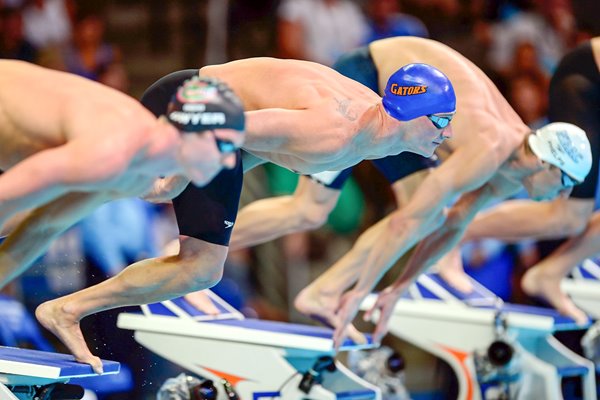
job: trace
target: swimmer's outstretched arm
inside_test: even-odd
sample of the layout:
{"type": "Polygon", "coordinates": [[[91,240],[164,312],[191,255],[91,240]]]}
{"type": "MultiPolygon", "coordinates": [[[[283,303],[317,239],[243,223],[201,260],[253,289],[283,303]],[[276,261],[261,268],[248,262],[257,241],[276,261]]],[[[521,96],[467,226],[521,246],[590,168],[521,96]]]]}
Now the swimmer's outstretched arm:
{"type": "Polygon", "coordinates": [[[17,212],[37,207],[53,200],[71,191],[78,191],[82,192],[96,190],[103,185],[109,185],[111,179],[116,177],[125,172],[132,158],[137,150],[137,146],[131,140],[127,140],[118,135],[113,135],[99,141],[90,136],[78,139],[61,146],[41,151],[27,158],[8,170],[0,176],[0,225],[17,212]]]}
{"type": "Polygon", "coordinates": [[[459,201],[450,209],[446,218],[441,227],[436,230],[417,245],[415,251],[402,272],[394,284],[394,286],[405,288],[417,278],[419,274],[439,261],[445,254],[456,246],[460,240],[468,224],[480,210],[490,203],[495,197],[495,191],[487,184],[474,191],[463,195],[459,201]]]}
{"type": "Polygon", "coordinates": [[[593,199],[559,198],[552,201],[540,202],[529,200],[509,200],[478,214],[466,231],[463,241],[485,238],[495,238],[505,241],[514,242],[528,238],[541,239],[554,239],[579,234],[584,230],[593,211],[594,203],[593,199]]]}
{"type": "MultiPolygon", "coordinates": [[[[299,303],[306,303],[318,296],[314,293],[325,294],[330,297],[341,297],[345,290],[352,286],[360,276],[361,272],[365,267],[367,259],[375,245],[381,242],[386,243],[388,240],[390,220],[393,216],[389,215],[370,227],[361,234],[349,251],[345,254],[329,269],[318,277],[300,296],[299,303]]],[[[392,186],[396,200],[397,208],[400,209],[405,206],[431,170],[423,170],[394,182],[392,186]]],[[[332,325],[337,326],[334,320],[329,320],[332,325]]]]}
{"type": "Polygon", "coordinates": [[[11,232],[31,213],[29,211],[25,211],[20,213],[15,214],[13,217],[9,218],[7,222],[2,226],[0,226],[0,238],[7,236],[11,232]]]}
{"type": "Polygon", "coordinates": [[[336,204],[340,194],[339,190],[328,188],[308,177],[301,175],[294,194],[290,196],[281,196],[254,201],[241,209],[238,215],[230,243],[230,249],[235,250],[260,244],[280,237],[289,234],[318,228],[324,224],[329,214],[336,204]]]}
{"type": "Polygon", "coordinates": [[[76,223],[92,212],[98,207],[110,199],[106,194],[98,193],[70,193],[31,212],[0,245],[0,289],[9,283],[29,268],[34,261],[44,254],[55,239],[76,223]]]}
{"type": "Polygon", "coordinates": [[[394,212],[389,218],[385,227],[386,233],[377,235],[382,239],[374,243],[369,252],[356,285],[342,296],[337,312],[340,323],[334,335],[334,344],[339,345],[344,337],[346,328],[356,316],[361,302],[369,294],[376,284],[395,262],[419,241],[441,225],[445,218],[444,207],[450,205],[452,201],[462,193],[474,190],[485,184],[496,173],[501,161],[494,158],[493,144],[480,142],[456,150],[448,159],[430,173],[416,191],[406,206],[394,212]]]}
{"type": "Polygon", "coordinates": [[[402,272],[392,285],[384,290],[368,314],[369,317],[376,309],[380,311],[380,316],[374,334],[374,340],[380,340],[386,332],[393,307],[404,291],[425,270],[436,264],[453,249],[455,249],[468,225],[479,211],[496,199],[505,198],[517,192],[520,188],[513,183],[498,176],[494,185],[489,183],[474,191],[464,194],[459,200],[449,211],[443,225],[421,242],[417,246],[402,272]]]}
{"type": "Polygon", "coordinates": [[[477,150],[473,147],[457,149],[452,156],[429,174],[418,188],[406,206],[399,209],[391,215],[386,228],[387,232],[381,236],[383,240],[376,242],[371,249],[360,277],[353,291],[363,296],[368,295],[375,285],[393,264],[414,245],[442,224],[445,218],[444,208],[449,205],[461,194],[475,189],[481,186],[490,179],[497,169],[497,164],[490,160],[489,152],[477,150]]]}

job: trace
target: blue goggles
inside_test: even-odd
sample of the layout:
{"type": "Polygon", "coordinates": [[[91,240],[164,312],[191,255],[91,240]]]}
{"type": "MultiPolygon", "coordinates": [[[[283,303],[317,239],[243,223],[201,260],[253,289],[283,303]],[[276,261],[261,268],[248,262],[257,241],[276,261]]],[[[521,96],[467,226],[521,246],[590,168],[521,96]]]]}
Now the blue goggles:
{"type": "Polygon", "coordinates": [[[455,114],[446,114],[442,115],[434,114],[429,114],[431,115],[427,115],[427,117],[437,129],[443,129],[447,127],[450,123],[454,115],[455,114]]]}
{"type": "Polygon", "coordinates": [[[561,169],[561,182],[563,186],[563,187],[568,188],[574,187],[576,185],[580,183],[563,171],[561,169]]]}
{"type": "Polygon", "coordinates": [[[237,151],[238,150],[238,146],[236,144],[229,140],[223,139],[218,138],[215,133],[214,130],[210,130],[211,133],[215,141],[215,143],[220,153],[232,153],[237,151]]]}

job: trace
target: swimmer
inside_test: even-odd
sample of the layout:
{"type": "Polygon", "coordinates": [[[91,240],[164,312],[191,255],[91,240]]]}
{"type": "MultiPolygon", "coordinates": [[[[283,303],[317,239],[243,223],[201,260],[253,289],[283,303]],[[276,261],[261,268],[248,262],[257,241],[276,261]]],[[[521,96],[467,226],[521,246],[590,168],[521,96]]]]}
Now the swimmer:
{"type": "Polygon", "coordinates": [[[575,187],[568,199],[561,198],[545,203],[536,203],[524,200],[506,202],[478,216],[468,229],[466,239],[474,238],[493,237],[508,241],[530,238],[539,239],[570,238],[548,256],[526,272],[521,281],[522,288],[528,295],[544,299],[561,313],[572,318],[579,324],[587,323],[588,318],[561,289],[560,283],[573,267],[580,264],[587,258],[596,256],[600,251],[600,212],[594,212],[594,205],[598,187],[600,144],[600,60],[600,36],[583,43],[565,55],[559,64],[551,80],[549,95],[549,120],[554,121],[566,121],[577,125],[584,129],[592,146],[593,162],[590,173],[582,184],[575,187]]]}
{"type": "MultiPolygon", "coordinates": [[[[373,42],[370,46],[344,55],[333,68],[383,94],[390,88],[385,83],[398,66],[418,60],[443,69],[454,84],[457,96],[457,113],[452,120],[454,137],[440,146],[437,151],[441,165],[433,169],[426,159],[411,159],[404,154],[375,161],[391,183],[398,203],[396,211],[364,232],[350,251],[298,295],[295,301],[296,308],[307,315],[316,316],[337,328],[336,343],[341,343],[345,330],[356,314],[361,302],[388,269],[402,256],[437,228],[439,253],[443,254],[457,239],[476,211],[489,201],[506,197],[525,186],[531,197],[539,200],[554,198],[570,190],[574,183],[583,181],[591,165],[588,142],[581,130],[573,125],[549,125],[534,133],[526,126],[483,72],[459,53],[440,43],[426,39],[400,37],[373,42]],[[580,163],[564,165],[548,156],[547,146],[564,136],[567,141],[583,146],[580,163]],[[444,210],[462,195],[446,219],[444,210]]],[[[290,233],[315,228],[323,224],[339,197],[339,190],[350,171],[302,177],[294,195],[260,200],[241,209],[231,243],[232,248],[251,246],[290,233]]],[[[404,277],[403,283],[388,296],[388,309],[420,268],[414,267],[404,277]]],[[[386,329],[382,319],[375,336],[378,340],[386,329]]],[[[435,257],[432,248],[431,259],[421,261],[431,263],[435,257]]],[[[350,327],[351,338],[356,338],[356,331],[350,327]]]]}
{"type": "Polygon", "coordinates": [[[236,162],[235,149],[243,143],[244,108],[227,87],[215,80],[187,81],[170,103],[170,114],[183,113],[186,107],[202,104],[209,112],[222,113],[226,116],[222,123],[180,123],[169,116],[158,119],[132,98],[100,84],[66,73],[49,70],[23,62],[2,60],[0,66],[0,135],[3,145],[0,149],[0,167],[4,172],[0,177],[0,221],[6,221],[20,211],[33,209],[33,219],[18,224],[15,230],[28,239],[18,241],[19,235],[11,235],[2,245],[0,252],[0,288],[24,271],[46,249],[52,237],[53,226],[69,227],[103,203],[121,197],[150,195],[158,176],[183,175],[198,185],[204,185],[223,168],[232,168],[236,162]],[[209,91],[213,99],[197,101],[198,97],[209,91]],[[39,243],[34,254],[28,252],[39,243]]]}
{"type": "Polygon", "coordinates": [[[17,61],[1,60],[0,67],[2,89],[0,93],[0,134],[3,145],[0,151],[0,169],[4,171],[0,178],[0,225],[19,211],[35,208],[70,192],[114,191],[127,195],[138,195],[149,189],[158,175],[185,175],[196,184],[205,185],[224,166],[233,167],[235,156],[234,152],[222,153],[217,146],[219,140],[233,141],[237,146],[243,142],[243,136],[239,130],[213,124],[211,129],[218,128],[214,136],[206,134],[198,135],[183,134],[165,119],[157,119],[132,98],[99,84],[70,74],[54,71],[17,61]]]}
{"type": "MultiPolygon", "coordinates": [[[[388,94],[382,98],[375,92],[325,66],[305,61],[255,58],[173,73],[161,79],[148,89],[141,101],[156,115],[165,114],[172,90],[192,76],[210,76],[227,83],[241,99],[246,109],[246,138],[243,148],[243,165],[239,161],[233,169],[223,171],[209,184],[202,188],[186,184],[180,176],[177,184],[165,184],[174,193],[163,193],[157,189],[153,195],[168,197],[177,194],[173,201],[180,233],[180,249],[177,255],[145,260],[133,264],[114,277],[98,285],[41,305],[35,312],[39,321],[63,341],[79,361],[90,363],[97,372],[101,372],[101,362],[87,349],[78,321],[92,313],[123,306],[157,302],[209,287],[220,281],[232,229],[235,223],[244,170],[268,160],[295,171],[308,173],[347,168],[364,159],[375,159],[409,150],[429,157],[452,132],[449,124],[456,102],[452,84],[440,70],[427,65],[416,63],[397,68],[390,76],[388,94]],[[419,87],[410,90],[405,87],[419,87]]],[[[28,248],[28,258],[38,250],[28,248]]]]}

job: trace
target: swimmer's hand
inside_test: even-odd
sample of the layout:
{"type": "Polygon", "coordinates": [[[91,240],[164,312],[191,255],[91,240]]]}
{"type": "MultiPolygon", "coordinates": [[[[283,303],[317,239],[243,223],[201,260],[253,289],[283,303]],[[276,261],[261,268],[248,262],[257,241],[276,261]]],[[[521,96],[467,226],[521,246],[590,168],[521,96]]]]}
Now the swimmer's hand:
{"type": "Polygon", "coordinates": [[[182,176],[171,176],[173,177],[158,178],[154,183],[152,188],[140,198],[153,203],[162,203],[167,202],[178,196],[187,186],[190,182],[189,178],[182,176]]]}
{"type": "Polygon", "coordinates": [[[378,313],[378,318],[376,324],[376,328],[372,337],[373,342],[379,344],[388,331],[389,322],[396,304],[400,298],[403,291],[395,286],[390,286],[380,292],[374,305],[364,315],[363,320],[368,321],[373,320],[378,313]]]}
{"type": "Polygon", "coordinates": [[[351,290],[344,293],[341,298],[336,313],[337,321],[333,336],[334,348],[336,352],[337,352],[350,332],[350,328],[352,325],[352,321],[359,311],[360,305],[363,301],[368,293],[366,294],[355,290],[351,290]]]}

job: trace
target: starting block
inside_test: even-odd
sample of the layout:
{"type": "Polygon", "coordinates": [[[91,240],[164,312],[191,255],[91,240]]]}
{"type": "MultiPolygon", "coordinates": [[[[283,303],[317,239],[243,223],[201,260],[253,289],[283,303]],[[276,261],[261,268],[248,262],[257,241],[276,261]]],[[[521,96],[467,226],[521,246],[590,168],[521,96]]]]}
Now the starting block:
{"type": "MultiPolygon", "coordinates": [[[[475,400],[493,398],[492,391],[502,391],[512,399],[542,398],[548,400],[563,400],[561,385],[562,378],[576,376],[581,378],[583,399],[588,400],[596,399],[594,367],[593,363],[568,349],[551,335],[555,330],[584,329],[552,309],[506,304],[486,288],[473,280],[474,291],[465,295],[448,285],[440,276],[434,273],[421,275],[397,304],[388,326],[391,333],[437,356],[447,362],[456,374],[459,385],[458,400],[475,400]]],[[[364,310],[369,310],[377,299],[373,294],[360,306],[364,310]]]]}
{"type": "Polygon", "coordinates": [[[600,319],[600,266],[598,260],[587,259],[580,265],[574,268],[572,272],[572,278],[563,279],[561,283],[561,288],[570,296],[577,306],[596,319],[600,319]]]}
{"type": "MultiPolygon", "coordinates": [[[[198,375],[216,382],[225,382],[232,387],[241,399],[297,399],[309,397],[316,400],[346,399],[350,400],[369,399],[377,400],[381,398],[380,390],[355,375],[341,364],[333,360],[334,353],[332,335],[333,331],[329,328],[244,318],[241,314],[211,292],[211,300],[223,312],[217,316],[206,316],[182,299],[142,306],[142,313],[121,313],[116,324],[121,328],[135,330],[134,339],[150,350],[198,375]]],[[[341,347],[341,351],[374,347],[372,343],[357,345],[347,340],[341,347]]],[[[224,392],[218,392],[218,399],[223,400],[231,398],[224,392]]]]}
{"type": "Polygon", "coordinates": [[[600,374],[600,260],[596,259],[587,259],[582,264],[575,267],[571,273],[572,277],[563,279],[561,286],[565,293],[569,295],[575,304],[592,317],[597,320],[596,324],[590,328],[582,340],[582,346],[587,357],[595,361],[597,374],[600,374]]]}
{"type": "MultiPolygon", "coordinates": [[[[79,386],[66,384],[70,379],[91,376],[98,376],[93,371],[90,365],[76,362],[72,355],[0,346],[0,398],[4,400],[61,399],[81,399],[85,390],[79,386]]],[[[118,374],[120,369],[120,364],[116,362],[103,360],[104,374],[118,374]]]]}

